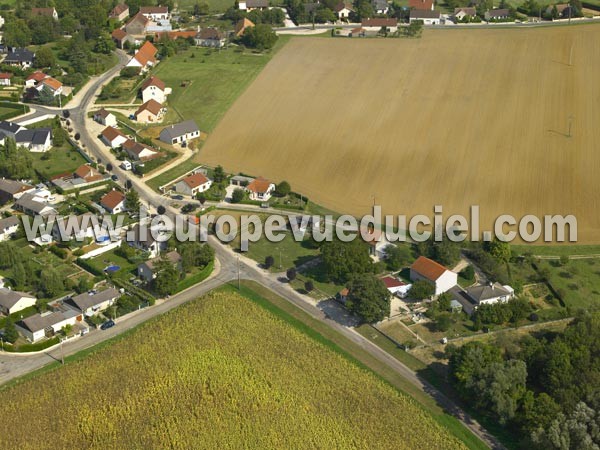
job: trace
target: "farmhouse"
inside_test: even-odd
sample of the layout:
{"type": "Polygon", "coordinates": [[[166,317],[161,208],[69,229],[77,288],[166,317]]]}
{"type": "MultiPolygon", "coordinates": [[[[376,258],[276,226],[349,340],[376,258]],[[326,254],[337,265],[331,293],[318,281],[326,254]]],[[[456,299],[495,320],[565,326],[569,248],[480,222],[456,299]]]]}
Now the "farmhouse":
{"type": "Polygon", "coordinates": [[[3,287],[0,290],[0,312],[5,315],[9,315],[35,305],[36,303],[36,298],[28,294],[3,287]]]}
{"type": "Polygon", "coordinates": [[[240,0],[238,3],[238,8],[241,10],[251,11],[257,9],[261,10],[269,8],[269,4],[268,0],[240,0]]]}
{"type": "MultiPolygon", "coordinates": [[[[349,17],[350,13],[354,11],[352,7],[343,2],[340,2],[335,6],[333,11],[337,16],[339,20],[347,19],[349,17]]],[[[377,0],[382,2],[387,4],[384,0],[377,0]]]]}
{"type": "Polygon", "coordinates": [[[434,0],[409,0],[409,9],[424,10],[429,10],[433,11],[434,9],[434,0]]]}
{"type": "Polygon", "coordinates": [[[98,171],[89,165],[85,164],[78,167],[73,174],[74,178],[82,179],[86,183],[92,183],[100,180],[105,177],[98,171]]]}
{"type": "Polygon", "coordinates": [[[510,10],[505,8],[503,9],[495,9],[486,11],[484,16],[486,21],[501,20],[508,19],[510,16],[510,10]]]}
{"type": "Polygon", "coordinates": [[[9,51],[6,57],[3,61],[4,64],[15,66],[19,66],[24,69],[30,68],[33,64],[35,57],[35,53],[23,48],[16,48],[9,51]]]}
{"type": "Polygon", "coordinates": [[[117,190],[113,189],[103,196],[100,201],[100,205],[111,214],[117,214],[123,212],[125,209],[125,198],[124,194],[117,190]]]}
{"type": "Polygon", "coordinates": [[[251,182],[246,186],[246,190],[249,192],[249,196],[251,200],[261,201],[265,201],[269,200],[276,187],[275,184],[266,179],[262,177],[258,177],[251,182]]]}
{"type": "Polygon", "coordinates": [[[128,67],[140,67],[142,71],[144,71],[155,65],[157,61],[155,57],[158,51],[154,45],[150,41],[145,41],[143,45],[136,52],[130,61],[125,65],[128,67]]]}
{"type": "Polygon", "coordinates": [[[32,8],[31,13],[32,16],[41,16],[50,17],[54,19],[54,20],[58,20],[58,14],[55,8],[51,7],[53,8],[32,8]]]}
{"type": "Polygon", "coordinates": [[[380,31],[381,29],[385,29],[390,32],[395,32],[398,28],[398,23],[397,19],[391,18],[373,18],[369,19],[364,19],[361,24],[361,27],[368,31],[380,31]]]}
{"type": "Polygon", "coordinates": [[[17,232],[20,224],[19,218],[15,216],[11,216],[6,218],[0,219],[0,242],[10,239],[13,234],[17,232]]]}
{"type": "Polygon", "coordinates": [[[466,18],[473,18],[477,15],[476,10],[476,8],[472,7],[461,7],[459,8],[455,8],[453,16],[454,16],[454,18],[458,20],[462,20],[466,18]]]}
{"type": "Polygon", "coordinates": [[[12,73],[0,73],[0,86],[11,86],[11,83],[12,73]]]}
{"type": "MultiPolygon", "coordinates": [[[[145,281],[149,282],[156,278],[157,272],[157,266],[160,261],[162,257],[156,257],[145,262],[139,265],[137,271],[140,278],[145,281]]],[[[164,255],[169,262],[176,266],[179,271],[183,270],[182,269],[181,261],[182,261],[181,255],[176,251],[171,251],[164,255]]]]}
{"type": "Polygon", "coordinates": [[[129,138],[118,129],[111,126],[108,126],[102,131],[101,136],[101,140],[107,145],[112,148],[116,148],[120,146],[129,139],[129,138]]]}
{"type": "Polygon", "coordinates": [[[571,14],[571,16],[575,16],[574,12],[571,9],[570,5],[568,4],[563,4],[549,5],[545,12],[546,15],[553,18],[568,18],[571,14]],[[555,9],[553,9],[556,8],[556,12],[555,9]]]}
{"type": "Polygon", "coordinates": [[[201,29],[199,33],[196,34],[195,41],[197,46],[219,48],[224,47],[226,43],[226,35],[222,32],[215,28],[210,27],[201,29]]]}
{"type": "Polygon", "coordinates": [[[109,18],[111,19],[115,19],[119,21],[122,21],[126,19],[129,15],[129,7],[125,4],[117,4],[112,10],[109,14],[109,18]]]}
{"type": "Polygon", "coordinates": [[[420,256],[412,265],[410,269],[410,277],[412,281],[423,280],[427,281],[434,285],[435,289],[434,295],[438,295],[447,291],[457,284],[457,274],[451,271],[440,264],[430,259],[423,256],[420,256]]]}
{"type": "Polygon", "coordinates": [[[34,187],[24,183],[17,181],[9,179],[2,178],[0,181],[0,205],[1,205],[13,200],[17,200],[25,193],[33,190],[34,187]]]}
{"type": "Polygon", "coordinates": [[[503,286],[496,282],[497,283],[490,283],[483,285],[474,286],[466,289],[466,294],[469,300],[476,306],[483,304],[491,304],[501,302],[506,302],[513,298],[514,298],[514,290],[509,286],[503,286]]]}
{"type": "Polygon", "coordinates": [[[255,25],[253,22],[248,19],[244,17],[237,22],[235,28],[234,33],[236,37],[239,37],[243,35],[245,30],[248,28],[254,27],[255,25]]]}
{"type": "Polygon", "coordinates": [[[151,75],[142,85],[140,89],[142,96],[142,101],[145,103],[150,100],[154,100],[162,105],[166,100],[166,87],[164,82],[157,77],[151,75]]]}
{"type": "Polygon", "coordinates": [[[15,203],[13,207],[17,210],[31,216],[35,216],[38,215],[44,217],[57,214],[57,211],[52,207],[43,202],[43,199],[34,196],[28,193],[21,196],[15,203]]]}
{"type": "Polygon", "coordinates": [[[83,319],[77,311],[67,308],[66,309],[53,312],[46,312],[42,314],[36,314],[20,321],[15,324],[16,328],[31,342],[36,342],[48,335],[52,335],[58,332],[65,326],[70,325],[72,326],[83,319]]]}
{"type": "Polygon", "coordinates": [[[157,122],[161,121],[165,112],[166,112],[166,108],[157,101],[152,98],[141,105],[135,113],[134,115],[136,120],[141,123],[146,123],[157,122]]]}
{"type": "Polygon", "coordinates": [[[167,6],[144,6],[140,8],[139,13],[148,19],[154,22],[169,21],[170,19],[169,11],[167,6]]]}
{"type": "Polygon", "coordinates": [[[157,156],[158,154],[154,149],[142,143],[134,141],[135,140],[128,139],[122,146],[124,150],[132,160],[139,161],[145,161],[153,158],[157,156]]]}
{"type": "Polygon", "coordinates": [[[135,38],[127,34],[127,32],[123,29],[116,29],[111,33],[111,37],[117,47],[122,49],[126,41],[127,42],[133,43],[135,42],[135,38]]]}
{"type": "Polygon", "coordinates": [[[166,127],[160,133],[159,138],[161,141],[171,145],[176,144],[183,144],[190,140],[200,137],[200,131],[194,120],[186,120],[186,121],[166,127]]]}
{"type": "Polygon", "coordinates": [[[40,92],[45,89],[47,89],[55,96],[62,94],[63,88],[63,84],[59,81],[51,77],[47,76],[37,85],[36,90],[40,92]]]}
{"type": "Polygon", "coordinates": [[[39,83],[49,76],[40,71],[35,71],[26,78],[25,82],[25,86],[26,88],[30,88],[38,86],[39,83]]]}
{"type": "Polygon", "coordinates": [[[441,21],[441,15],[439,11],[435,10],[420,10],[414,9],[410,11],[410,17],[409,19],[410,23],[417,21],[422,21],[424,25],[439,25],[441,21]]]}
{"type": "Polygon", "coordinates": [[[388,276],[382,277],[381,280],[384,283],[390,294],[397,296],[401,298],[405,298],[413,285],[404,282],[392,276],[388,276]]]}
{"type": "Polygon", "coordinates": [[[93,116],[94,121],[103,125],[111,127],[117,127],[117,122],[116,117],[113,113],[109,112],[103,108],[95,112],[93,116]]]}
{"type": "Polygon", "coordinates": [[[95,292],[83,293],[67,300],[66,301],[67,304],[72,307],[78,312],[83,314],[86,316],[92,316],[110,307],[121,296],[118,290],[114,288],[110,288],[103,291],[95,292]]]}
{"type": "Polygon", "coordinates": [[[389,6],[386,0],[372,0],[373,10],[374,10],[376,14],[387,14],[389,10],[389,6]]]}
{"type": "Polygon", "coordinates": [[[212,184],[212,180],[209,179],[203,174],[199,172],[192,175],[186,177],[181,180],[175,184],[175,188],[176,192],[177,192],[194,197],[197,193],[206,191],[210,188],[212,184]]]}

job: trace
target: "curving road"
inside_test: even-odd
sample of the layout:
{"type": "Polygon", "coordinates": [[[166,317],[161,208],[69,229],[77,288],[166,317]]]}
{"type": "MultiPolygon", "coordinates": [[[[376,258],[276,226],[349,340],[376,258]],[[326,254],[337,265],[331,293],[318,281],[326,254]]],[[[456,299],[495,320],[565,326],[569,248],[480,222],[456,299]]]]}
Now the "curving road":
{"type": "MultiPolygon", "coordinates": [[[[198,297],[228,282],[238,279],[248,279],[257,282],[303,310],[314,318],[328,325],[384,363],[419,389],[433,397],[446,411],[456,417],[472,432],[490,447],[499,449],[503,447],[496,439],[445,395],[421,378],[412,370],[352,329],[332,320],[320,309],[307,299],[296,292],[286,283],[282,283],[275,274],[271,274],[259,268],[255,262],[237,254],[228,246],[220,244],[215,237],[209,236],[209,242],[215,249],[217,261],[215,272],[209,279],[152,307],[136,312],[117,320],[117,326],[105,331],[94,330],[84,337],[65,343],[62,348],[35,355],[25,355],[5,354],[0,356],[0,385],[60,359],[62,355],[69,355],[93,346],[180,305],[198,297]]],[[[119,64],[101,76],[93,80],[85,92],[80,95],[80,103],[69,108],[74,129],[81,134],[80,140],[88,151],[96,160],[105,163],[112,162],[113,172],[122,180],[129,179],[141,198],[152,210],[161,205],[165,207],[169,214],[175,214],[179,212],[171,207],[169,199],[162,196],[152,190],[140,179],[123,170],[118,166],[118,162],[108,149],[100,145],[96,137],[90,134],[86,125],[88,111],[101,87],[119,72],[126,63],[128,58],[123,52],[119,52],[119,64]]],[[[58,113],[56,109],[40,108],[34,114],[58,113]]]]}

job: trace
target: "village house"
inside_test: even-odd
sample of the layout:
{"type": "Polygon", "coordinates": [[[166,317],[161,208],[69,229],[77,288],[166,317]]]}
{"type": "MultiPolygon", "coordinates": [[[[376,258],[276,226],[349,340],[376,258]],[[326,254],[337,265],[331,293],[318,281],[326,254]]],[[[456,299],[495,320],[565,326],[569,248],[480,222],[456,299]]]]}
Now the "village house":
{"type": "Polygon", "coordinates": [[[47,76],[36,86],[36,91],[40,92],[45,89],[48,89],[54,96],[61,95],[63,91],[63,84],[59,81],[51,77],[47,76]]]}
{"type": "Polygon", "coordinates": [[[197,193],[206,191],[210,188],[212,184],[212,180],[209,179],[203,174],[199,172],[192,175],[185,177],[175,184],[175,191],[180,193],[194,197],[197,193]]]}
{"type": "Polygon", "coordinates": [[[439,25],[441,22],[441,13],[436,10],[424,10],[412,9],[410,12],[409,22],[411,23],[417,21],[422,21],[424,25],[439,25]]]}
{"type": "Polygon", "coordinates": [[[502,9],[494,9],[486,11],[484,17],[486,21],[503,20],[508,19],[510,16],[510,10],[506,8],[502,9]]]}
{"type": "Polygon", "coordinates": [[[135,38],[127,34],[127,32],[123,29],[116,29],[111,33],[111,37],[117,48],[123,49],[126,42],[133,44],[135,43],[135,38]]]}
{"type": "Polygon", "coordinates": [[[171,125],[163,129],[160,133],[159,138],[161,141],[171,145],[178,144],[184,144],[188,141],[200,137],[200,131],[194,120],[187,120],[177,124],[171,125]]]}
{"type": "Polygon", "coordinates": [[[399,279],[389,275],[381,278],[381,280],[389,291],[391,295],[394,295],[400,298],[406,298],[413,284],[406,283],[399,279]]]}
{"type": "Polygon", "coordinates": [[[0,290],[0,312],[5,315],[9,315],[23,310],[29,307],[35,306],[37,299],[32,295],[2,287],[0,290]]]}
{"type": "Polygon", "coordinates": [[[38,86],[40,82],[41,82],[46,78],[49,76],[40,71],[35,71],[26,78],[25,83],[25,87],[28,88],[33,88],[38,86]]]}
{"type": "Polygon", "coordinates": [[[135,113],[134,116],[136,120],[141,123],[147,123],[160,122],[166,112],[166,108],[157,101],[152,98],[141,105],[135,113]]]}
{"type": "Polygon", "coordinates": [[[166,87],[164,82],[157,77],[151,75],[142,85],[140,89],[142,96],[142,102],[145,103],[150,100],[154,100],[162,105],[166,100],[166,87]]]}
{"type": "Polygon", "coordinates": [[[159,155],[153,148],[145,144],[129,139],[122,145],[123,149],[127,154],[131,160],[140,161],[146,161],[154,158],[159,155]]]}
{"type": "Polygon", "coordinates": [[[158,256],[162,250],[167,249],[167,244],[166,240],[163,240],[161,234],[159,226],[157,230],[156,228],[154,234],[152,229],[143,228],[137,223],[130,232],[127,233],[126,239],[129,245],[133,247],[148,253],[149,258],[154,258],[158,256]],[[161,239],[157,241],[156,237],[161,237],[161,239]]]}
{"type": "Polygon", "coordinates": [[[397,19],[393,18],[372,18],[370,19],[364,19],[361,24],[362,28],[368,31],[381,31],[379,30],[384,29],[389,32],[393,32],[397,31],[398,27],[398,23],[397,19]]]}
{"type": "Polygon", "coordinates": [[[275,184],[266,179],[262,177],[258,177],[251,182],[246,186],[246,189],[249,194],[249,199],[257,201],[268,201],[270,198],[276,187],[275,184]]]}
{"type": "Polygon", "coordinates": [[[13,76],[13,74],[11,73],[0,73],[0,86],[11,86],[11,79],[13,76]]]}
{"type": "Polygon", "coordinates": [[[28,193],[21,196],[13,205],[14,209],[22,212],[28,215],[33,216],[39,215],[40,216],[45,217],[53,215],[57,215],[58,213],[54,208],[44,202],[43,199],[34,196],[28,193]]]}
{"type": "Polygon", "coordinates": [[[386,249],[390,244],[387,239],[385,234],[378,229],[366,229],[368,230],[361,229],[361,234],[363,234],[363,238],[369,246],[369,253],[371,257],[378,261],[384,259],[385,255],[386,249]]]}
{"type": "Polygon", "coordinates": [[[126,67],[140,67],[142,71],[147,70],[152,67],[157,63],[156,56],[158,51],[154,45],[150,41],[145,41],[143,45],[136,52],[129,62],[127,63],[126,67]]]}
{"type": "Polygon", "coordinates": [[[117,190],[113,189],[107,193],[102,197],[100,201],[100,205],[110,214],[119,214],[125,210],[125,197],[123,193],[117,190]]]}
{"type": "Polygon", "coordinates": [[[123,29],[126,34],[130,36],[132,40],[137,37],[143,40],[145,36],[149,22],[149,19],[142,14],[138,12],[135,16],[130,19],[125,25],[123,29]]]}
{"type": "Polygon", "coordinates": [[[269,9],[269,0],[240,0],[238,3],[238,9],[243,11],[247,11],[249,12],[256,9],[260,10],[269,9]]]}
{"type": "MultiPolygon", "coordinates": [[[[138,277],[147,282],[151,282],[152,280],[156,278],[157,273],[157,267],[162,257],[156,257],[138,265],[138,277]]],[[[164,257],[171,263],[180,271],[182,270],[182,259],[180,254],[176,251],[172,251],[165,254],[164,257]]]]}
{"type": "Polygon", "coordinates": [[[41,16],[50,17],[54,19],[54,20],[58,20],[58,14],[55,8],[51,7],[53,8],[32,8],[31,13],[32,16],[41,16]]]}
{"type": "Polygon", "coordinates": [[[433,11],[434,9],[434,0],[409,0],[409,9],[424,10],[429,10],[433,11]]]}
{"type": "Polygon", "coordinates": [[[52,146],[52,128],[39,128],[37,129],[26,129],[18,131],[15,136],[15,141],[17,145],[28,149],[29,151],[37,153],[49,151],[52,146]]]}
{"type": "Polygon", "coordinates": [[[561,18],[567,18],[575,15],[571,8],[572,7],[568,4],[562,4],[550,5],[546,8],[545,13],[548,17],[560,19],[561,18]],[[554,9],[556,6],[556,12],[554,13],[554,9]],[[555,17],[553,17],[553,12],[555,15],[555,17]]]}
{"type": "Polygon", "coordinates": [[[508,301],[514,298],[514,291],[511,287],[506,285],[504,286],[497,282],[495,283],[490,283],[483,285],[478,285],[470,287],[465,290],[467,297],[471,303],[473,303],[476,307],[482,304],[492,304],[500,302],[503,303],[508,301]]]}
{"type": "Polygon", "coordinates": [[[111,126],[108,126],[102,131],[101,136],[101,140],[107,145],[112,148],[116,148],[121,147],[123,143],[129,139],[129,138],[118,129],[111,126]]]}
{"type": "Polygon", "coordinates": [[[103,108],[95,112],[93,116],[94,121],[101,124],[105,126],[113,127],[117,127],[117,122],[116,117],[113,113],[109,112],[103,108]]]}
{"type": "Polygon", "coordinates": [[[222,32],[215,28],[210,27],[201,29],[196,35],[195,40],[197,46],[205,47],[220,48],[224,47],[226,43],[226,35],[222,32]]]}
{"type": "Polygon", "coordinates": [[[241,37],[244,33],[244,31],[248,28],[254,27],[255,25],[253,22],[248,19],[244,17],[237,22],[235,28],[234,33],[236,37],[241,37]]]}
{"type": "Polygon", "coordinates": [[[376,14],[387,14],[389,10],[389,5],[386,0],[372,0],[373,10],[374,10],[376,14]]]}
{"type": "Polygon", "coordinates": [[[448,269],[442,265],[430,259],[423,256],[421,256],[410,266],[410,277],[412,281],[424,280],[432,284],[435,288],[434,295],[439,295],[449,290],[453,287],[457,285],[458,279],[457,274],[448,269]]]}
{"type": "Polygon", "coordinates": [[[2,178],[0,181],[0,205],[4,205],[6,203],[10,201],[17,200],[25,193],[34,190],[33,186],[17,181],[9,179],[2,178]]]}
{"type": "Polygon", "coordinates": [[[11,216],[6,218],[0,219],[0,242],[6,241],[12,237],[18,230],[21,222],[17,216],[11,216]]]}
{"type": "Polygon", "coordinates": [[[129,7],[125,4],[117,4],[112,10],[109,14],[109,18],[111,19],[115,19],[119,21],[122,21],[126,19],[129,15],[129,7]]]}
{"type": "Polygon", "coordinates": [[[15,324],[17,330],[31,342],[34,343],[48,336],[51,336],[61,331],[62,328],[68,325],[74,326],[83,320],[82,316],[76,311],[66,307],[64,310],[50,311],[40,314],[36,314],[20,321],[15,324]]]}
{"type": "Polygon", "coordinates": [[[166,21],[170,21],[170,16],[169,11],[167,6],[142,6],[138,12],[148,19],[154,22],[166,21]]]}
{"type": "Polygon", "coordinates": [[[26,130],[26,128],[19,125],[13,122],[1,121],[0,124],[0,144],[4,144],[6,138],[15,139],[16,135],[19,131],[26,130]]]}
{"type": "MultiPolygon", "coordinates": [[[[339,2],[334,8],[334,12],[339,20],[343,20],[349,18],[350,13],[354,11],[352,7],[344,2],[339,2]]],[[[384,1],[385,4],[385,0],[381,0],[384,1]]]]}
{"type": "Polygon", "coordinates": [[[459,8],[455,8],[454,13],[453,15],[455,19],[459,20],[463,20],[466,18],[470,18],[470,19],[474,18],[477,14],[476,12],[476,8],[472,7],[461,7],[459,8]]]}
{"type": "Polygon", "coordinates": [[[23,69],[28,69],[33,65],[35,58],[35,53],[23,48],[10,49],[6,57],[3,61],[3,65],[4,64],[15,66],[19,66],[23,69]]]}
{"type": "Polygon", "coordinates": [[[87,238],[95,238],[94,221],[95,215],[91,213],[86,213],[77,216],[73,215],[57,218],[51,232],[52,237],[56,241],[72,240],[81,241],[87,238]]]}
{"type": "Polygon", "coordinates": [[[104,179],[104,176],[98,171],[89,165],[85,164],[78,167],[73,174],[74,177],[81,179],[86,183],[92,183],[104,179]]]}
{"type": "Polygon", "coordinates": [[[75,309],[75,311],[89,317],[107,309],[115,303],[115,302],[121,295],[117,289],[113,288],[109,288],[99,292],[91,291],[93,292],[83,293],[66,300],[65,303],[69,306],[75,309]]]}

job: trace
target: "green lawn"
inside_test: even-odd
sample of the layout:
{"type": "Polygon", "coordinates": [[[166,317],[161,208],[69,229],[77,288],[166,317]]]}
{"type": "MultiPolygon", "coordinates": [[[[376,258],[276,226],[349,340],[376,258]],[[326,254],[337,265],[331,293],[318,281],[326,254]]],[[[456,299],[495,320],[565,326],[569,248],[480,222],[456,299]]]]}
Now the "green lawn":
{"type": "Polygon", "coordinates": [[[127,260],[115,254],[115,249],[85,261],[101,273],[107,266],[116,265],[121,269],[114,273],[113,276],[125,279],[127,279],[136,274],[137,268],[137,264],[132,264],[127,260]]]}
{"type": "Polygon", "coordinates": [[[256,54],[249,51],[240,52],[240,47],[232,46],[225,50],[214,50],[202,48],[195,48],[185,51],[158,64],[153,74],[159,77],[172,89],[172,93],[168,98],[168,112],[165,122],[175,122],[184,119],[195,119],[201,130],[210,132],[241,93],[245,90],[275,53],[280,48],[290,39],[286,37],[280,37],[274,49],[266,54],[256,54]],[[190,81],[186,88],[181,86],[184,80],[190,81]]]}
{"type": "Polygon", "coordinates": [[[156,190],[160,187],[182,176],[186,173],[194,169],[200,165],[199,163],[195,162],[191,159],[183,161],[176,166],[149,180],[146,184],[152,188],[156,190]]]}
{"type": "Polygon", "coordinates": [[[548,246],[526,245],[511,245],[511,250],[513,255],[522,255],[528,253],[535,255],[546,256],[578,255],[586,255],[595,254],[600,255],[600,245],[554,245],[548,246]]]}
{"type": "Polygon", "coordinates": [[[558,292],[563,299],[565,306],[573,308],[600,309],[600,260],[596,259],[584,259],[580,260],[572,260],[563,266],[557,261],[540,261],[537,266],[542,270],[548,268],[550,275],[550,283],[558,292]]]}
{"type": "Polygon", "coordinates": [[[80,153],[75,150],[67,141],[62,147],[54,147],[49,151],[45,153],[31,153],[33,168],[47,179],[60,174],[73,172],[80,166],[87,162],[80,153]]]}

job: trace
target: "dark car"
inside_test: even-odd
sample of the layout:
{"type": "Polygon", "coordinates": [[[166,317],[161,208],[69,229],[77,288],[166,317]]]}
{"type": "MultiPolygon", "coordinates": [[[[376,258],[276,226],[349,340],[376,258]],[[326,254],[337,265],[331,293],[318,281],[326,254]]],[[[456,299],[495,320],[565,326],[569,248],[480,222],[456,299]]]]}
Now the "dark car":
{"type": "Polygon", "coordinates": [[[117,175],[112,175],[111,178],[113,181],[118,181],[118,179],[117,175]]]}
{"type": "Polygon", "coordinates": [[[170,198],[177,200],[183,200],[184,197],[181,195],[174,195],[170,198]]]}
{"type": "Polygon", "coordinates": [[[115,322],[113,320],[109,320],[109,321],[103,323],[100,328],[102,329],[100,330],[106,330],[115,326],[115,322]]]}

